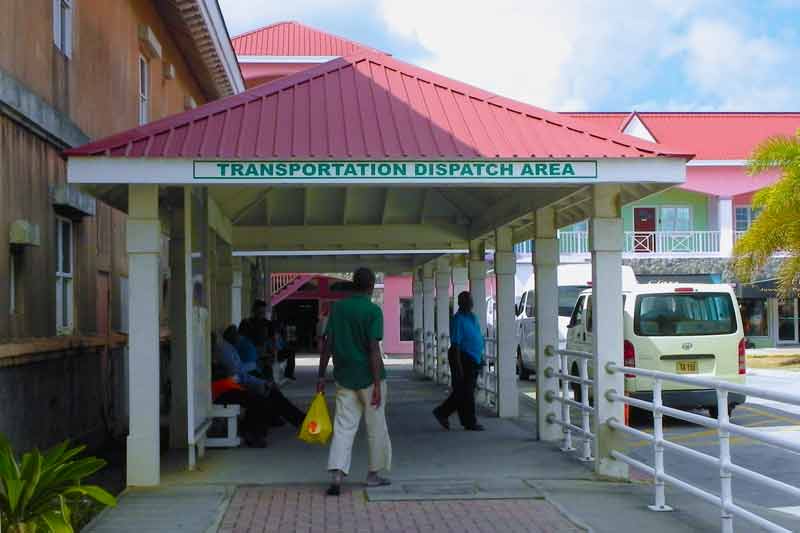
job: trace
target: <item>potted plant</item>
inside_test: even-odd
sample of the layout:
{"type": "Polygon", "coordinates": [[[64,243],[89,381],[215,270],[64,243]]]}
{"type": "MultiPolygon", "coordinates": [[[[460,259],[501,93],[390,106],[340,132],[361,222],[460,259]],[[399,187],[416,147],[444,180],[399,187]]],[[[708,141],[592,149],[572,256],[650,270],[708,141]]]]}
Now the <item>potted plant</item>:
{"type": "Polygon", "coordinates": [[[102,506],[116,506],[116,499],[102,488],[92,485],[82,485],[81,481],[104,467],[106,461],[93,457],[77,458],[86,446],[71,447],[68,440],[55,446],[43,454],[37,449],[24,454],[19,462],[8,440],[0,435],[0,520],[10,533],[37,533],[41,532],[70,533],[74,531],[71,521],[71,511],[74,506],[89,499],[102,506]]]}

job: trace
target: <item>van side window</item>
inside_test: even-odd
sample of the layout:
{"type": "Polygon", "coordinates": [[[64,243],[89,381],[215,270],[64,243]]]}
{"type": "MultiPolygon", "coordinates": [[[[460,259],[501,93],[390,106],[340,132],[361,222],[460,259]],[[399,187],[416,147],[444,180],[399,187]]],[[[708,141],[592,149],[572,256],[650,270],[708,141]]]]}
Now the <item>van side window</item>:
{"type": "Polygon", "coordinates": [[[534,291],[528,291],[527,296],[525,302],[525,313],[527,318],[532,318],[534,315],[534,291]]]}
{"type": "Polygon", "coordinates": [[[573,310],[570,321],[568,325],[569,329],[582,323],[584,311],[584,306],[586,298],[585,296],[581,296],[578,300],[573,310]]]}

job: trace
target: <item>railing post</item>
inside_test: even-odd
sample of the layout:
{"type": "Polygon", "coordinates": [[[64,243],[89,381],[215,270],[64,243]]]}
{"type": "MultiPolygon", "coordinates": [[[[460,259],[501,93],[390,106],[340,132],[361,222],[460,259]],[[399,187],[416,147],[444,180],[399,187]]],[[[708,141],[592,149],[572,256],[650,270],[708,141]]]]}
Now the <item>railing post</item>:
{"type": "Polygon", "coordinates": [[[662,400],[662,381],[657,379],[654,383],[653,396],[654,442],[654,476],[655,498],[654,504],[647,507],[651,510],[660,512],[674,510],[665,503],[665,484],[662,477],[664,473],[663,449],[663,414],[661,410],[663,405],[662,400]]]}
{"type": "MultiPolygon", "coordinates": [[[[591,415],[588,409],[590,407],[589,398],[589,387],[586,381],[588,380],[588,360],[584,358],[580,358],[579,363],[579,377],[583,380],[580,385],[581,391],[581,402],[585,409],[581,409],[582,423],[582,429],[587,434],[591,432],[590,419],[591,415]]],[[[587,462],[593,460],[592,451],[592,440],[585,435],[582,446],[582,454],[579,460],[587,462]]]]}
{"type": "Polygon", "coordinates": [[[731,475],[729,468],[731,463],[730,442],[730,434],[727,428],[729,422],[728,401],[728,392],[725,390],[717,389],[720,455],[720,479],[721,489],[720,493],[721,507],[721,533],[733,533],[733,519],[732,515],[727,508],[733,505],[731,475]]]}
{"type": "MultiPolygon", "coordinates": [[[[572,444],[571,430],[568,425],[563,425],[564,437],[563,445],[561,450],[565,452],[569,452],[575,449],[572,444]]],[[[571,424],[570,413],[570,406],[565,402],[561,402],[562,410],[562,420],[567,424],[571,424]]],[[[562,399],[569,399],[569,386],[570,382],[566,379],[562,379],[562,399]]],[[[561,359],[561,374],[568,374],[568,356],[562,354],[561,359]]]]}

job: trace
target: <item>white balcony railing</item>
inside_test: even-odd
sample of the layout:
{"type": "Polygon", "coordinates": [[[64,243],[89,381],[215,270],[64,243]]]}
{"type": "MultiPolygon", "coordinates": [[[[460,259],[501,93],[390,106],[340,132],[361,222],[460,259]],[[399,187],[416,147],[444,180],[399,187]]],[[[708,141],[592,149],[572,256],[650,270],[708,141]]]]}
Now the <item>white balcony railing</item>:
{"type": "MultiPolygon", "coordinates": [[[[641,232],[625,231],[624,250],[625,254],[631,256],[647,255],[654,256],[687,256],[718,255],[720,251],[720,231],[671,231],[641,232]]],[[[588,238],[588,232],[577,231],[573,232],[559,232],[559,247],[561,255],[585,255],[589,253],[588,238]]]]}

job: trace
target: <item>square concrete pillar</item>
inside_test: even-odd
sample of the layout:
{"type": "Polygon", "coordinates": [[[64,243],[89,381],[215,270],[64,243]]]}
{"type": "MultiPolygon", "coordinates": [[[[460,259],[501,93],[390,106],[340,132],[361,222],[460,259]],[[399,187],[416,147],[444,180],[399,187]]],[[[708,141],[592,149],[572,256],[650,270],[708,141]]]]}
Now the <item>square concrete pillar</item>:
{"type": "Polygon", "coordinates": [[[482,241],[472,241],[470,244],[470,253],[468,267],[469,287],[474,303],[474,312],[477,317],[482,331],[485,336],[487,329],[487,310],[486,283],[487,263],[485,259],[485,243],[482,241]]]}
{"type": "Polygon", "coordinates": [[[495,230],[495,268],[497,299],[497,344],[498,350],[497,357],[498,391],[497,395],[498,409],[498,415],[504,418],[517,417],[519,410],[518,386],[516,372],[516,350],[517,346],[515,316],[515,283],[516,259],[512,244],[511,229],[506,227],[495,230]]]}
{"type": "Polygon", "coordinates": [[[447,376],[444,370],[447,366],[447,351],[449,347],[450,303],[450,291],[451,269],[449,258],[443,257],[436,261],[435,286],[436,294],[435,298],[436,308],[436,336],[437,344],[436,356],[437,360],[436,367],[437,368],[435,381],[441,383],[446,381],[447,376]]]}
{"type": "Polygon", "coordinates": [[[558,379],[549,376],[550,370],[557,372],[559,368],[558,357],[554,351],[559,348],[558,321],[558,278],[557,271],[559,259],[559,250],[555,220],[555,212],[551,207],[536,211],[536,226],[535,249],[533,256],[535,288],[535,349],[537,365],[537,423],[539,440],[548,441],[559,441],[564,433],[559,425],[548,422],[548,417],[560,418],[561,405],[547,398],[557,395],[558,379]]]}
{"type": "Polygon", "coordinates": [[[414,354],[414,368],[415,372],[424,375],[424,328],[423,317],[424,313],[423,304],[423,290],[422,273],[420,269],[414,269],[412,276],[412,294],[413,316],[414,354]]]}
{"type": "Polygon", "coordinates": [[[237,325],[240,323],[243,317],[243,294],[244,278],[242,268],[243,261],[241,257],[234,257],[231,266],[232,271],[231,286],[231,323],[237,325]]]}
{"type": "Polygon", "coordinates": [[[451,258],[452,274],[453,298],[453,315],[457,312],[458,295],[462,292],[469,290],[467,260],[466,256],[460,255],[456,255],[451,258]]]}
{"type": "Polygon", "coordinates": [[[593,311],[592,315],[594,366],[594,389],[595,471],[600,475],[613,478],[628,478],[628,466],[610,457],[610,449],[621,449],[624,444],[623,436],[608,427],[608,419],[624,420],[624,405],[619,402],[610,402],[605,394],[612,389],[619,394],[624,394],[624,377],[622,373],[610,373],[605,369],[608,362],[623,367],[623,324],[621,268],[624,236],[622,219],[620,215],[619,185],[594,186],[593,195],[593,215],[589,222],[589,241],[592,259],[593,311]]]}
{"type": "Polygon", "coordinates": [[[187,369],[191,356],[193,334],[192,329],[192,290],[192,205],[191,188],[185,186],[179,193],[183,207],[172,211],[170,247],[170,307],[171,355],[170,378],[171,383],[170,436],[170,447],[175,448],[187,448],[189,435],[188,407],[189,395],[187,369]]]}
{"type": "Polygon", "coordinates": [[[424,372],[426,376],[431,378],[435,377],[435,355],[434,351],[435,329],[434,283],[433,264],[429,263],[423,266],[423,327],[424,331],[423,336],[425,356],[424,372]]]}
{"type": "Polygon", "coordinates": [[[131,486],[149,486],[158,485],[160,481],[159,390],[160,379],[159,326],[159,291],[160,228],[158,204],[158,185],[129,185],[129,212],[127,224],[127,247],[129,266],[129,358],[130,362],[129,381],[129,435],[127,439],[127,483],[131,486]]]}

